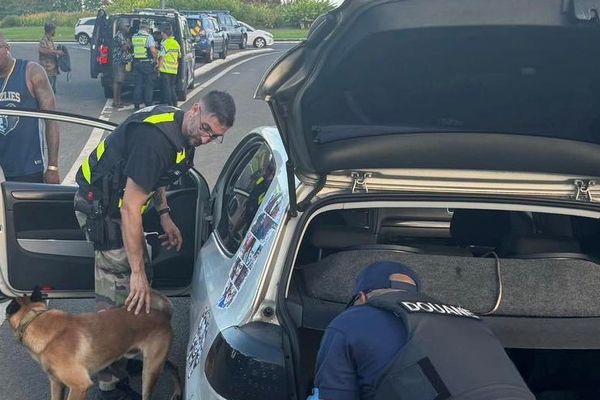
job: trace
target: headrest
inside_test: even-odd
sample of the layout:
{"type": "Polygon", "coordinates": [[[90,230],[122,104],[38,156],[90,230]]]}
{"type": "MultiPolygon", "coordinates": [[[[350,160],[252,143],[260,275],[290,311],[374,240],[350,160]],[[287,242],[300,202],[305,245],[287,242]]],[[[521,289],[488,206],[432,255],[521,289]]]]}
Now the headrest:
{"type": "Polygon", "coordinates": [[[506,211],[492,210],[474,210],[458,209],[454,211],[451,221],[450,228],[451,236],[456,243],[461,246],[467,246],[472,245],[477,246],[496,247],[500,245],[504,236],[510,232],[511,228],[511,223],[510,212],[506,211]]]}

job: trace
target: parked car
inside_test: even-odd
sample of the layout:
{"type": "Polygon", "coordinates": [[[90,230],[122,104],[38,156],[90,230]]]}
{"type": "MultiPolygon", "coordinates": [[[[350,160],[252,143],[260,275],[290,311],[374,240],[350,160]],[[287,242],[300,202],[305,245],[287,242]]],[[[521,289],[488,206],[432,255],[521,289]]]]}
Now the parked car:
{"type": "Polygon", "coordinates": [[[80,18],[77,22],[75,28],[75,34],[74,36],[78,43],[82,45],[87,45],[90,41],[91,36],[92,38],[96,17],[88,17],[86,18],[80,18]]]}
{"type": "MultiPolygon", "coordinates": [[[[594,14],[574,3],[567,9],[560,0],[530,0],[516,7],[514,0],[455,0],[433,3],[421,0],[359,0],[347,3],[316,21],[306,40],[290,50],[269,69],[254,96],[269,103],[278,129],[269,127],[252,130],[230,155],[211,193],[198,171],[192,170],[168,191],[172,215],[183,235],[184,249],[178,253],[155,248],[155,285],[173,295],[191,292],[190,335],[185,375],[187,399],[303,399],[312,387],[314,361],[324,329],[347,305],[359,270],[376,259],[406,262],[420,274],[424,291],[444,302],[458,304],[476,312],[491,327],[538,398],[557,399],[594,398],[597,366],[600,362],[600,286],[600,127],[597,107],[600,78],[600,55],[588,49],[600,39],[594,14]],[[354,29],[358,19],[363,29],[354,29]]],[[[0,290],[10,297],[27,293],[36,283],[44,286],[50,298],[89,296],[93,286],[92,253],[72,214],[73,187],[3,181],[0,208],[0,290]]],[[[107,122],[41,111],[36,114],[113,129],[107,122]]],[[[143,216],[146,231],[161,231],[156,211],[143,216]]],[[[3,116],[23,116],[26,111],[6,107],[3,116]]]]}
{"type": "MultiPolygon", "coordinates": [[[[95,79],[99,77],[106,98],[112,98],[112,52],[113,38],[116,33],[117,24],[118,20],[125,20],[129,22],[130,28],[129,37],[136,33],[142,19],[147,21],[152,27],[154,37],[159,39],[161,26],[166,23],[171,24],[173,35],[181,47],[182,56],[180,60],[176,83],[176,92],[179,100],[184,101],[187,97],[188,89],[194,88],[195,51],[189,28],[185,17],[179,14],[176,10],[166,9],[142,9],[129,13],[108,14],[102,9],[98,13],[92,39],[90,62],[91,77],[95,79]]],[[[132,88],[135,83],[135,73],[126,70],[123,88],[132,88]]],[[[158,91],[160,85],[155,82],[154,89],[158,91]]],[[[156,47],[160,45],[159,40],[156,47]]]]}
{"type": "Polygon", "coordinates": [[[205,62],[209,63],[213,61],[216,52],[220,58],[225,59],[227,55],[228,49],[227,34],[219,25],[216,19],[205,14],[186,14],[187,21],[192,33],[192,39],[195,45],[195,55],[197,59],[202,58],[205,62]],[[200,29],[197,35],[194,35],[194,27],[198,25],[200,29]]]}
{"type": "Polygon", "coordinates": [[[247,24],[241,21],[238,21],[241,26],[245,28],[248,36],[247,42],[251,44],[256,48],[261,48],[273,45],[274,41],[272,33],[262,30],[254,28],[247,24]]]}
{"type": "Polygon", "coordinates": [[[245,49],[248,42],[248,36],[246,30],[228,10],[200,10],[199,13],[206,14],[211,16],[217,19],[219,26],[227,32],[228,45],[233,45],[241,49],[245,49]]]}

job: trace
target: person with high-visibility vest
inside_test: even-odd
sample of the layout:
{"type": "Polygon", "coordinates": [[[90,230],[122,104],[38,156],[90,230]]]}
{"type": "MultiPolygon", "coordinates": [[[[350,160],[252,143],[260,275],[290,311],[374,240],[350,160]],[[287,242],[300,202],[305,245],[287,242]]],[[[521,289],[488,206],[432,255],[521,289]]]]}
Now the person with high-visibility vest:
{"type": "MultiPolygon", "coordinates": [[[[159,237],[167,249],[180,250],[183,242],[181,232],[170,217],[170,209],[167,203],[166,187],[180,178],[192,167],[195,147],[213,142],[221,143],[224,135],[234,123],[236,110],[234,101],[230,94],[220,91],[211,91],[185,112],[175,107],[160,105],[145,108],[132,114],[102,141],[83,162],[76,175],[76,181],[79,187],[74,198],[75,214],[88,240],[93,242],[95,253],[95,283],[96,307],[98,311],[124,306],[136,314],[150,312],[150,282],[152,278],[152,269],[143,232],[142,215],[153,205],[158,214],[163,232],[159,237]]],[[[131,393],[126,383],[127,375],[126,364],[120,359],[98,374],[99,387],[102,399],[124,398],[131,393]]]]}
{"type": "Polygon", "coordinates": [[[170,24],[164,24],[162,31],[163,39],[161,45],[161,50],[159,54],[159,67],[161,86],[162,103],[173,106],[177,106],[176,83],[176,79],[178,71],[179,60],[181,57],[180,45],[173,36],[172,28],[170,24]]]}
{"type": "Polygon", "coordinates": [[[133,55],[133,68],[135,75],[135,84],[133,96],[134,106],[136,110],[140,108],[143,93],[143,100],[146,106],[153,105],[153,99],[154,79],[156,78],[155,61],[157,57],[156,43],[149,31],[150,27],[148,20],[141,20],[138,32],[132,37],[133,55]]]}

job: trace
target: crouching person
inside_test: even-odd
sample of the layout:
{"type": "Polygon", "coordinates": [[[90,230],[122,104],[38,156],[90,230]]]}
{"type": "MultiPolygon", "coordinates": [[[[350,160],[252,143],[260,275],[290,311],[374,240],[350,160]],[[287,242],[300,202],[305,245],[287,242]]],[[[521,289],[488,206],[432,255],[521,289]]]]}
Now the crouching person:
{"type": "Polygon", "coordinates": [[[396,262],[377,262],[364,269],[357,278],[355,295],[346,311],[335,318],[327,328],[317,357],[315,387],[309,399],[336,400],[372,399],[377,400],[500,400],[531,400],[535,399],[499,341],[480,318],[464,308],[442,303],[421,293],[418,275],[410,268],[396,262]]]}

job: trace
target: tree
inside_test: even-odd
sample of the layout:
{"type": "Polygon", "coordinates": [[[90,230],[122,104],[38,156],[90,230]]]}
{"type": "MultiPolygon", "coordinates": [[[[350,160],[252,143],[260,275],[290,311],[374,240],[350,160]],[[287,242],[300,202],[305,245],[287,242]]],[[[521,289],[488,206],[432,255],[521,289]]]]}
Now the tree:
{"type": "Polygon", "coordinates": [[[81,0],[53,0],[52,7],[53,11],[68,12],[72,12],[81,11],[82,7],[81,0]]]}

